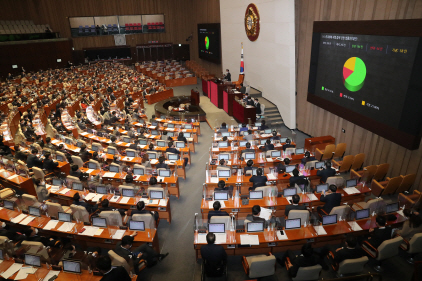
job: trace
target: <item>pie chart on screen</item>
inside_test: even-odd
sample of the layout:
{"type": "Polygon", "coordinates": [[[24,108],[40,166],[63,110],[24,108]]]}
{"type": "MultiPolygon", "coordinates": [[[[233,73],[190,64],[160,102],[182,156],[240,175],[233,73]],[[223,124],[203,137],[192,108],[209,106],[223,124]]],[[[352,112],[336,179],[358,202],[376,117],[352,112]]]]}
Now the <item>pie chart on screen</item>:
{"type": "Polygon", "coordinates": [[[205,39],[205,44],[207,51],[209,48],[209,44],[210,42],[208,36],[206,36],[205,39]]]}
{"type": "Polygon", "coordinates": [[[365,64],[362,59],[361,59],[357,57],[350,57],[345,63],[343,67],[343,82],[345,87],[350,91],[355,92],[359,90],[363,87],[366,76],[366,68],[365,64]]]}

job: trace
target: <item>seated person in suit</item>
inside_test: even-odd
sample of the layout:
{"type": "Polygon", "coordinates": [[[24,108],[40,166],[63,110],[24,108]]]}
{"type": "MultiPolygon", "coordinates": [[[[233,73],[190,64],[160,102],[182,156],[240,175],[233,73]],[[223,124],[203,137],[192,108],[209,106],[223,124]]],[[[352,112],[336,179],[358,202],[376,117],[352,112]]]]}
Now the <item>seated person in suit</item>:
{"type": "Polygon", "coordinates": [[[248,98],[246,102],[246,105],[250,106],[254,106],[254,102],[250,96],[248,96],[248,98]]]}
{"type": "Polygon", "coordinates": [[[217,276],[222,273],[224,269],[227,262],[227,253],[222,245],[215,245],[216,238],[214,233],[211,232],[206,235],[207,245],[202,245],[200,250],[201,252],[201,256],[206,263],[205,271],[208,276],[217,276]]]}
{"type": "Polygon", "coordinates": [[[213,190],[216,191],[228,191],[229,197],[231,197],[233,192],[233,186],[227,186],[224,180],[220,180],[218,183],[218,187],[213,190]]]}
{"type": "Polygon", "coordinates": [[[355,236],[351,234],[347,234],[346,237],[345,246],[337,248],[338,249],[333,249],[333,247],[328,246],[324,246],[323,250],[321,251],[321,255],[327,255],[329,250],[334,256],[330,254],[328,257],[329,262],[332,264],[337,264],[337,265],[343,261],[349,259],[354,259],[361,258],[363,255],[362,251],[358,248],[357,247],[358,245],[357,240],[355,236]]]}
{"type": "Polygon", "coordinates": [[[244,123],[243,123],[241,128],[239,130],[240,133],[244,131],[248,131],[247,125],[244,123]]]}
{"type": "Polygon", "coordinates": [[[400,229],[395,233],[403,237],[404,239],[409,240],[413,237],[413,235],[418,233],[422,233],[422,221],[421,217],[413,213],[412,213],[410,209],[405,209],[404,208],[403,213],[407,219],[404,223],[401,229],[400,229]]]}
{"type": "Polygon", "coordinates": [[[92,206],[92,205],[89,204],[82,200],[81,202],[80,198],[81,199],[79,194],[77,191],[73,196],[73,200],[72,204],[80,206],[82,206],[90,213],[94,212],[97,208],[97,205],[92,206]]]}
{"type": "MultiPolygon", "coordinates": [[[[259,128],[259,130],[263,131],[264,130],[270,128],[266,125],[266,121],[264,120],[262,120],[261,125],[259,128]]],[[[258,99],[255,100],[258,102],[259,105],[258,99]]]]}
{"type": "Polygon", "coordinates": [[[55,245],[58,241],[52,237],[38,235],[38,229],[34,227],[28,227],[23,231],[24,235],[24,236],[23,240],[35,242],[41,242],[45,247],[49,246],[51,247],[55,245]]]}
{"type": "Polygon", "coordinates": [[[290,176],[289,183],[290,187],[295,187],[295,184],[303,184],[306,179],[304,176],[300,176],[299,170],[296,167],[292,172],[293,176],[291,178],[290,176]]]}
{"type": "Polygon", "coordinates": [[[120,214],[123,218],[126,214],[126,210],[122,209],[117,209],[110,206],[109,205],[109,200],[107,199],[105,199],[100,202],[101,204],[100,208],[99,206],[99,210],[100,212],[107,211],[119,211],[120,214]]]}
{"type": "Polygon", "coordinates": [[[286,165],[289,165],[290,163],[290,159],[288,158],[286,158],[276,166],[276,168],[279,174],[280,173],[285,173],[286,169],[286,165]]]}
{"type": "Polygon", "coordinates": [[[51,158],[50,160],[51,153],[49,152],[48,152],[44,155],[43,168],[48,172],[53,172],[55,168],[57,168],[59,164],[58,162],[54,162],[51,158]]]}
{"type": "Polygon", "coordinates": [[[252,176],[248,181],[253,183],[253,186],[248,189],[250,190],[255,190],[255,188],[263,186],[266,186],[266,182],[268,181],[267,176],[263,175],[263,170],[262,168],[258,168],[256,174],[257,174],[256,176],[252,176]]]}
{"type": "Polygon", "coordinates": [[[75,164],[73,165],[72,165],[70,173],[70,177],[71,176],[75,177],[80,178],[80,177],[82,174],[83,173],[79,170],[79,166],[75,164]]]}
{"type": "Polygon", "coordinates": [[[181,132],[178,134],[177,141],[182,141],[186,144],[187,144],[187,140],[186,137],[185,138],[183,132],[181,132]]]}
{"type": "Polygon", "coordinates": [[[309,151],[306,151],[305,153],[305,157],[301,159],[301,163],[304,165],[306,165],[306,163],[311,161],[315,161],[316,159],[313,155],[312,158],[309,151]]]}
{"type": "Polygon", "coordinates": [[[136,139],[133,141],[134,142],[130,144],[129,149],[138,150],[138,147],[139,141],[140,140],[136,139]]]}
{"type": "Polygon", "coordinates": [[[115,143],[117,139],[115,136],[111,136],[110,141],[111,139],[111,144],[110,142],[109,146],[116,147],[117,149],[117,144],[115,143]]]}
{"type": "Polygon", "coordinates": [[[285,216],[288,217],[288,215],[291,210],[307,210],[306,206],[304,205],[299,205],[300,200],[300,196],[296,194],[292,196],[292,203],[291,205],[287,205],[285,209],[285,216]]]}
{"type": "Polygon", "coordinates": [[[88,161],[91,157],[92,156],[90,152],[88,150],[87,152],[87,147],[84,143],[80,148],[79,156],[82,160],[84,163],[88,161]]]}
{"type": "Polygon", "coordinates": [[[136,248],[133,252],[130,250],[132,246],[134,240],[133,236],[126,235],[122,239],[121,243],[117,244],[114,252],[127,260],[132,260],[135,270],[136,275],[139,273],[138,269],[138,265],[141,259],[146,260],[147,267],[151,267],[157,264],[158,261],[162,261],[168,254],[159,254],[151,247],[146,243],[136,248]]]}
{"type": "Polygon", "coordinates": [[[248,135],[243,136],[243,138],[249,142],[253,140],[254,138],[254,134],[253,136],[252,130],[248,130],[248,135]]]}
{"type": "Polygon", "coordinates": [[[153,216],[156,222],[158,221],[159,217],[159,216],[158,212],[146,210],[144,201],[138,201],[137,206],[136,204],[137,209],[132,211],[131,212],[131,216],[135,215],[136,214],[149,214],[153,216]]]}
{"type": "Polygon", "coordinates": [[[244,171],[243,171],[246,176],[246,171],[251,171],[253,170],[253,166],[252,168],[253,164],[254,164],[252,159],[249,159],[246,164],[247,166],[244,167],[244,171]]]}
{"type": "Polygon", "coordinates": [[[325,166],[327,167],[324,169],[320,169],[322,170],[317,171],[317,176],[319,176],[321,177],[320,181],[323,183],[325,183],[326,182],[328,177],[331,177],[336,175],[336,170],[332,168],[331,167],[331,163],[330,161],[326,161],[325,166]]]}
{"type": "Polygon", "coordinates": [[[226,123],[224,122],[223,122],[220,127],[217,131],[218,133],[227,132],[228,132],[228,128],[226,123]]]}
{"type": "Polygon", "coordinates": [[[274,150],[274,145],[272,144],[270,139],[267,139],[266,142],[265,146],[261,146],[260,148],[263,152],[264,151],[274,150]]]}
{"type": "Polygon", "coordinates": [[[254,205],[252,208],[252,214],[248,214],[246,218],[246,220],[250,221],[251,222],[265,222],[265,219],[260,217],[260,215],[261,209],[259,205],[254,205]]]}
{"type": "Polygon", "coordinates": [[[56,148],[55,147],[52,143],[51,145],[51,138],[49,137],[46,138],[46,143],[45,147],[51,149],[53,151],[55,151],[56,148]]]}
{"type": "Polygon", "coordinates": [[[155,144],[151,143],[149,145],[148,151],[156,151],[154,149],[154,145],[155,144]]]}
{"type": "Polygon", "coordinates": [[[103,276],[100,280],[101,281],[112,281],[116,280],[125,281],[131,281],[132,279],[129,275],[125,268],[122,266],[118,266],[113,268],[112,265],[110,257],[107,255],[103,256],[99,256],[95,263],[96,267],[98,270],[103,276]]]}
{"type": "Polygon", "coordinates": [[[293,148],[296,146],[292,144],[291,145],[291,140],[289,139],[287,139],[286,142],[282,147],[283,151],[284,151],[288,148],[293,148]]]}
{"type": "Polygon", "coordinates": [[[228,166],[227,165],[227,161],[224,159],[220,159],[219,164],[220,167],[230,167],[228,166]]]}
{"type": "Polygon", "coordinates": [[[159,168],[169,169],[169,167],[165,162],[165,158],[164,156],[160,156],[158,160],[159,162],[156,166],[157,170],[159,168]]]}
{"type": "Polygon", "coordinates": [[[280,136],[279,138],[277,131],[274,130],[272,133],[273,136],[269,139],[273,140],[271,141],[280,140],[280,136]]]}
{"type": "Polygon", "coordinates": [[[321,197],[320,196],[320,201],[325,203],[323,207],[319,206],[317,208],[318,213],[321,213],[321,210],[325,210],[326,214],[330,214],[331,210],[335,207],[340,206],[341,202],[341,195],[340,193],[336,193],[337,189],[338,188],[334,185],[330,185],[328,190],[327,192],[323,191],[321,197]]]}
{"type": "Polygon", "coordinates": [[[224,122],[223,122],[220,127],[220,129],[227,129],[227,124],[224,122]]]}
{"type": "Polygon", "coordinates": [[[46,188],[45,181],[43,180],[33,178],[33,182],[35,186],[35,188],[39,202],[44,202],[44,201],[49,199],[50,192],[51,191],[46,188]]]}
{"type": "MultiPolygon", "coordinates": [[[[178,155],[180,155],[180,151],[174,147],[174,143],[173,142],[169,142],[168,145],[168,149],[167,147],[166,152],[174,153],[178,155]]],[[[184,166],[186,166],[188,162],[188,158],[184,158],[184,166]]]]}
{"type": "Polygon", "coordinates": [[[282,259],[277,258],[277,262],[284,267],[287,263],[288,273],[289,277],[293,278],[296,277],[298,271],[300,267],[304,267],[313,266],[319,264],[323,265],[323,259],[321,259],[319,255],[316,254],[313,250],[311,243],[307,243],[302,246],[301,254],[297,256],[291,250],[287,250],[282,258],[282,259]]]}
{"type": "Polygon", "coordinates": [[[149,181],[149,183],[148,187],[162,187],[160,183],[159,185],[156,177],[151,177],[149,181]]]}
{"type": "Polygon", "coordinates": [[[209,211],[208,216],[208,222],[210,222],[211,217],[214,216],[229,216],[229,214],[225,211],[221,211],[221,203],[219,201],[215,201],[213,204],[213,211],[209,211]]]}
{"type": "Polygon", "coordinates": [[[251,148],[251,144],[252,143],[248,142],[246,144],[246,149],[243,150],[242,149],[241,154],[248,152],[255,152],[255,150],[251,148]]]}
{"type": "Polygon", "coordinates": [[[391,226],[386,226],[386,221],[385,217],[381,216],[377,216],[376,220],[376,224],[377,228],[373,228],[369,229],[370,235],[366,241],[370,243],[374,248],[378,248],[385,240],[388,240],[392,238],[392,230],[391,226]]]}
{"type": "Polygon", "coordinates": [[[27,157],[27,161],[26,161],[28,168],[37,167],[41,169],[43,168],[43,162],[38,158],[37,153],[38,155],[38,150],[36,149],[32,149],[31,153],[33,153],[27,157]]]}

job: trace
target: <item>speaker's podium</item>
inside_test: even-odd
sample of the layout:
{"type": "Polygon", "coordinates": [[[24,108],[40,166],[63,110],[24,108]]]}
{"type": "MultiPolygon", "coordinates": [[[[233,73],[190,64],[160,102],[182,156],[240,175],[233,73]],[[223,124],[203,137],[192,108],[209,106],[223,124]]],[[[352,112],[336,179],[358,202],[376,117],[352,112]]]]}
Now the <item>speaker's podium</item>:
{"type": "Polygon", "coordinates": [[[223,99],[224,97],[223,91],[229,86],[234,87],[232,83],[228,81],[224,81],[220,79],[216,79],[215,81],[210,81],[209,97],[212,103],[216,106],[221,109],[223,109],[224,103],[223,99]]]}

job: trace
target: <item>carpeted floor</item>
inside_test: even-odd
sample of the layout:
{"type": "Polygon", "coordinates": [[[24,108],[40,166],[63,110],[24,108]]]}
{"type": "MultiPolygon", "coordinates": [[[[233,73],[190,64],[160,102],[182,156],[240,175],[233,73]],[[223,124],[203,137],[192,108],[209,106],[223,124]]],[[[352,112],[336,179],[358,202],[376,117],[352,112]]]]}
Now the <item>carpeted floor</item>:
{"type": "MultiPolygon", "coordinates": [[[[211,145],[213,131],[204,121],[201,125],[201,135],[195,149],[196,153],[192,154],[192,165],[187,167],[187,180],[180,179],[180,198],[171,197],[172,224],[169,224],[165,221],[161,221],[158,230],[160,248],[162,253],[170,252],[169,256],[155,267],[142,271],[137,280],[150,281],[175,280],[200,280],[200,274],[201,266],[200,261],[196,261],[193,245],[193,222],[195,213],[200,213],[200,207],[202,191],[205,175],[205,165],[209,160],[209,149],[211,145]]],[[[384,265],[385,270],[382,276],[384,281],[394,281],[399,280],[410,281],[414,268],[405,261],[405,254],[401,251],[400,256],[387,260],[384,265]]],[[[234,120],[223,111],[215,107],[206,96],[201,96],[200,106],[207,112],[207,118],[211,126],[215,126],[225,122],[229,124],[237,124],[234,120]]],[[[248,279],[243,270],[240,256],[229,256],[228,261],[228,280],[244,280],[248,279]]],[[[260,280],[289,280],[286,269],[277,264],[276,274],[260,280]]],[[[200,84],[173,88],[175,96],[182,95],[190,95],[190,90],[197,87],[201,89],[200,84]]],[[[293,135],[300,148],[307,135],[296,131],[293,135]]],[[[292,137],[292,132],[285,127],[280,127],[276,129],[284,136],[292,137]]],[[[335,277],[335,273],[331,270],[322,272],[321,278],[328,279],[335,277]]],[[[370,261],[364,272],[374,272],[373,267],[374,263],[370,261]]],[[[153,113],[153,105],[146,105],[148,118],[153,113]]],[[[282,253],[276,255],[281,257],[282,253]]]]}

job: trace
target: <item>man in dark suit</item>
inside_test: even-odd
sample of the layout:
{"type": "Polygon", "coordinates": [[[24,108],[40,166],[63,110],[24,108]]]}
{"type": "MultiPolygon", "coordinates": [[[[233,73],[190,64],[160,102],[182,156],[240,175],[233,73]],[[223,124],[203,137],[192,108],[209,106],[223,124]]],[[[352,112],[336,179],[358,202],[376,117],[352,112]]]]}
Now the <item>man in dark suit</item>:
{"type": "Polygon", "coordinates": [[[249,159],[246,164],[247,166],[244,167],[244,171],[243,171],[246,176],[246,172],[250,170],[252,171],[253,169],[253,167],[252,167],[254,163],[253,164],[253,160],[249,159]]]}
{"type": "Polygon", "coordinates": [[[320,200],[321,202],[325,202],[325,205],[322,207],[318,206],[317,209],[318,213],[320,213],[322,209],[323,210],[324,210],[326,214],[330,214],[331,210],[335,207],[340,206],[341,202],[341,195],[340,193],[336,193],[337,189],[338,188],[334,185],[330,185],[327,194],[324,190],[321,195],[320,200]]]}
{"type": "Polygon", "coordinates": [[[112,113],[112,116],[110,120],[111,124],[116,124],[116,122],[120,119],[116,116],[116,112],[114,110],[112,113]]]}
{"type": "Polygon", "coordinates": [[[301,159],[301,163],[304,165],[306,165],[306,163],[311,161],[315,161],[316,159],[313,155],[312,158],[309,151],[306,151],[305,153],[305,157],[301,159]]]}
{"type": "Polygon", "coordinates": [[[36,149],[32,149],[31,153],[33,153],[27,157],[27,161],[26,161],[28,168],[37,167],[41,169],[43,168],[43,163],[37,156],[38,150],[36,149]]]}
{"type": "Polygon", "coordinates": [[[320,181],[323,183],[325,183],[328,177],[330,177],[335,176],[336,172],[335,169],[331,168],[331,162],[329,161],[328,160],[325,164],[326,168],[324,169],[322,169],[317,172],[317,176],[319,176],[321,177],[320,181]]]}
{"type": "Polygon", "coordinates": [[[292,144],[291,145],[291,141],[290,139],[286,139],[286,143],[282,146],[283,151],[284,151],[288,148],[293,148],[296,146],[292,144]]]}
{"type": "Polygon", "coordinates": [[[280,138],[277,133],[278,132],[274,130],[272,133],[273,136],[270,138],[272,141],[276,140],[280,140],[280,138]]]}
{"type": "MultiPolygon", "coordinates": [[[[107,211],[115,211],[116,209],[116,208],[109,206],[109,200],[107,199],[105,199],[100,202],[101,203],[101,207],[99,209],[100,212],[107,211]]],[[[123,218],[125,215],[126,209],[117,209],[117,212],[118,210],[120,214],[123,218]]]]}
{"type": "Polygon", "coordinates": [[[135,139],[133,143],[130,144],[129,148],[135,150],[139,149],[138,148],[137,144],[138,145],[139,144],[139,140],[137,139],[135,139]]]}
{"type": "Polygon", "coordinates": [[[82,119],[78,119],[77,123],[78,127],[82,130],[86,130],[87,127],[86,126],[81,120],[82,119]]]}
{"type": "Polygon", "coordinates": [[[285,216],[288,217],[289,212],[292,210],[305,210],[307,209],[305,205],[299,205],[300,200],[300,196],[296,194],[292,196],[292,205],[287,205],[285,209],[285,216]]]}
{"type": "Polygon", "coordinates": [[[84,201],[80,201],[80,196],[78,192],[76,192],[73,197],[73,204],[75,205],[82,206],[90,213],[94,212],[97,208],[97,205],[92,206],[84,201]]]}
{"type": "Polygon", "coordinates": [[[286,158],[276,166],[276,168],[279,174],[280,173],[285,173],[286,169],[286,166],[290,164],[290,159],[288,158],[286,158]]]}
{"type": "Polygon", "coordinates": [[[78,165],[74,164],[76,165],[72,165],[71,170],[69,174],[71,176],[75,177],[80,178],[80,177],[82,174],[81,170],[80,172],[79,169],[78,165]]]}
{"type": "Polygon", "coordinates": [[[263,175],[263,171],[262,168],[258,168],[256,173],[258,174],[256,176],[252,176],[248,181],[253,183],[253,186],[248,189],[250,190],[255,190],[255,188],[263,186],[266,186],[266,182],[268,181],[267,176],[263,175]]]}
{"type": "Polygon", "coordinates": [[[261,115],[261,106],[257,98],[256,98],[254,102],[254,105],[256,109],[256,113],[257,115],[261,115]]]}
{"type": "Polygon", "coordinates": [[[266,121],[264,120],[262,120],[261,125],[259,128],[259,130],[263,130],[268,129],[270,128],[266,125],[266,121]]]}
{"type": "Polygon", "coordinates": [[[267,139],[266,142],[265,146],[261,146],[260,148],[263,152],[264,151],[274,150],[274,145],[272,144],[270,139],[267,139]]]}
{"type": "Polygon", "coordinates": [[[159,216],[158,212],[150,211],[145,209],[145,205],[144,201],[139,201],[136,206],[137,206],[137,209],[132,211],[131,213],[131,217],[132,216],[136,214],[149,214],[154,217],[154,219],[157,223],[159,216]]]}
{"type": "Polygon", "coordinates": [[[285,253],[282,259],[277,258],[277,262],[284,267],[287,265],[288,271],[289,276],[292,278],[296,277],[298,271],[300,267],[305,267],[312,266],[323,263],[323,259],[322,259],[314,252],[310,243],[305,243],[302,247],[300,256],[295,255],[292,251],[288,250],[285,253]]]}
{"type": "Polygon", "coordinates": [[[291,178],[290,176],[289,183],[290,187],[295,187],[295,184],[299,185],[302,184],[306,184],[307,182],[306,178],[304,176],[300,176],[299,170],[296,167],[292,172],[293,176],[291,178]]]}
{"type": "Polygon", "coordinates": [[[118,139],[114,136],[111,136],[110,141],[111,139],[111,144],[110,142],[109,146],[116,147],[117,149],[117,144],[114,142],[118,139]]]}
{"type": "Polygon", "coordinates": [[[208,276],[217,276],[224,272],[225,265],[227,262],[227,254],[223,246],[219,245],[215,245],[216,238],[214,233],[211,232],[206,235],[207,245],[202,245],[200,250],[201,252],[201,256],[206,263],[205,271],[208,276]]]}
{"type": "Polygon", "coordinates": [[[226,75],[225,73],[224,77],[227,81],[231,81],[231,72],[230,74],[229,69],[226,69],[226,75]]]}
{"type": "Polygon", "coordinates": [[[246,145],[246,149],[242,150],[241,153],[242,154],[248,152],[255,152],[255,150],[253,149],[251,149],[251,143],[247,142],[246,145]]]}
{"type": "Polygon", "coordinates": [[[231,197],[233,192],[233,186],[227,186],[224,180],[220,180],[218,183],[218,187],[213,190],[216,191],[227,191],[229,195],[229,197],[231,197]]]}
{"type": "Polygon", "coordinates": [[[372,227],[369,231],[370,232],[370,236],[367,241],[375,248],[377,248],[386,240],[391,239],[392,235],[392,229],[390,226],[386,226],[386,221],[385,217],[381,216],[377,216],[376,220],[376,224],[377,228],[373,229],[372,227]]]}
{"type": "Polygon", "coordinates": [[[246,105],[253,106],[254,106],[254,103],[251,97],[249,96],[246,102],[246,105]]]}
{"type": "Polygon", "coordinates": [[[162,156],[160,156],[158,160],[159,162],[156,166],[157,170],[159,168],[169,169],[169,167],[165,162],[165,158],[162,156]]]}
{"type": "Polygon", "coordinates": [[[182,141],[186,144],[187,144],[187,140],[186,137],[185,138],[183,132],[181,132],[178,134],[177,141],[182,141]]]}
{"type": "Polygon", "coordinates": [[[254,205],[252,209],[252,214],[248,214],[246,218],[246,220],[249,220],[251,222],[265,222],[265,219],[260,217],[259,217],[261,210],[260,206],[258,205],[254,205]]]}
{"type": "Polygon", "coordinates": [[[102,281],[113,281],[117,280],[124,281],[130,281],[132,280],[124,267],[120,266],[113,268],[112,269],[111,261],[110,257],[108,255],[104,256],[101,256],[97,259],[95,264],[97,269],[103,274],[103,277],[99,280],[102,281]]]}
{"type": "Polygon", "coordinates": [[[128,261],[132,260],[135,270],[136,275],[139,273],[138,269],[138,265],[141,259],[146,260],[147,267],[151,267],[157,264],[158,261],[162,261],[169,253],[163,254],[159,254],[151,247],[146,243],[136,248],[132,253],[131,249],[134,239],[132,236],[127,235],[122,238],[122,242],[117,244],[114,250],[115,253],[124,258],[128,261]]]}
{"type": "Polygon", "coordinates": [[[173,142],[169,142],[168,145],[168,149],[167,147],[166,152],[174,153],[179,155],[180,154],[180,150],[179,152],[174,146],[174,143],[173,142]]]}
{"type": "Polygon", "coordinates": [[[49,172],[53,172],[55,168],[57,168],[59,164],[58,162],[55,162],[51,159],[50,158],[51,154],[48,152],[43,156],[45,157],[43,163],[43,169],[47,170],[49,172]]]}
{"type": "Polygon", "coordinates": [[[84,143],[80,148],[79,156],[82,160],[84,162],[90,161],[89,160],[92,156],[90,152],[88,150],[87,152],[87,147],[84,143]]]}
{"type": "MultiPolygon", "coordinates": [[[[345,247],[342,247],[338,248],[334,251],[332,251],[333,257],[330,253],[328,260],[332,263],[338,264],[347,259],[354,259],[361,258],[363,255],[362,251],[356,247],[357,245],[357,240],[355,236],[350,234],[346,235],[345,247]]],[[[322,251],[321,254],[323,253],[322,251]]]]}
{"type": "Polygon", "coordinates": [[[229,214],[225,211],[221,211],[221,205],[219,201],[215,201],[213,204],[213,211],[209,211],[208,216],[208,222],[210,222],[211,217],[216,216],[229,216],[229,214]]]}

